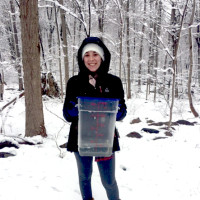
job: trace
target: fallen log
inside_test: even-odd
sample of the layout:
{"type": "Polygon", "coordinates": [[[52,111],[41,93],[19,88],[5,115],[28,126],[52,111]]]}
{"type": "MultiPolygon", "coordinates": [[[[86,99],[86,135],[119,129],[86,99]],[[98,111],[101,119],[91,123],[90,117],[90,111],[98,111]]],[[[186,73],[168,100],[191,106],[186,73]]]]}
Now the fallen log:
{"type": "Polygon", "coordinates": [[[15,142],[7,140],[3,141],[0,141],[0,149],[2,149],[6,147],[10,147],[8,148],[13,147],[17,149],[19,148],[19,145],[15,142]]]}

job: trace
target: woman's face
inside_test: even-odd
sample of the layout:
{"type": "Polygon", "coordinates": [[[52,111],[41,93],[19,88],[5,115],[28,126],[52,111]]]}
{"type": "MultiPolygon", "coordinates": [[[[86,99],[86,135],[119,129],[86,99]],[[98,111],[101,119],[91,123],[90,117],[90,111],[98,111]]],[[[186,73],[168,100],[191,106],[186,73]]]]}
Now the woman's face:
{"type": "Polygon", "coordinates": [[[97,52],[93,51],[90,51],[86,52],[83,58],[85,65],[91,72],[96,72],[100,66],[102,61],[101,58],[101,57],[97,52]]]}

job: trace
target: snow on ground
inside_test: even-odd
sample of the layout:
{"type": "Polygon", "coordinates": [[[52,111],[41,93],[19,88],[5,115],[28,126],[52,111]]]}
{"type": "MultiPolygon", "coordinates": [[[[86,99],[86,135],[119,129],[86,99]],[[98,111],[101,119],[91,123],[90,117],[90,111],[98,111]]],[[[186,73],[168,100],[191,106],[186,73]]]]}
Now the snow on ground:
{"type": "MultiPolygon", "coordinates": [[[[151,134],[142,132],[141,128],[154,128],[158,129],[158,127],[149,127],[146,121],[150,119],[156,122],[164,121],[168,121],[169,116],[167,114],[169,109],[166,105],[166,103],[161,100],[154,104],[152,100],[147,101],[142,97],[138,97],[131,100],[127,101],[128,111],[127,117],[121,122],[117,122],[117,126],[120,133],[120,139],[121,151],[116,153],[116,175],[122,200],[131,200],[135,199],[140,200],[167,200],[171,199],[178,200],[200,200],[200,119],[194,118],[189,110],[188,102],[182,100],[175,104],[173,121],[184,119],[192,122],[196,121],[198,125],[192,126],[181,125],[176,127],[172,137],[164,139],[152,140],[156,137],[160,137],[164,136],[164,130],[160,130],[160,134],[151,134]],[[136,131],[143,136],[141,139],[131,138],[125,136],[132,131],[136,131]],[[130,120],[140,117],[141,122],[137,124],[130,124],[130,120]]],[[[74,155],[71,153],[57,147],[67,141],[69,128],[69,124],[64,121],[62,115],[62,102],[59,100],[46,98],[44,101],[44,109],[45,121],[48,137],[42,138],[38,136],[30,139],[36,142],[42,142],[42,144],[32,145],[20,145],[20,149],[10,148],[0,149],[0,152],[13,152],[16,156],[5,158],[0,158],[0,200],[40,200],[44,199],[53,200],[81,200],[78,182],[77,170],[74,155]]],[[[0,127],[3,128],[3,134],[0,135],[0,140],[5,139],[5,135],[12,139],[10,136],[24,136],[24,124],[25,118],[24,97],[1,113],[0,127]]],[[[92,184],[95,200],[107,200],[106,195],[101,183],[96,163],[94,161],[94,170],[92,184]]],[[[6,90],[5,100],[0,103],[0,108],[17,95],[16,91],[6,90]]],[[[195,106],[200,114],[200,107],[198,101],[195,106]]]]}

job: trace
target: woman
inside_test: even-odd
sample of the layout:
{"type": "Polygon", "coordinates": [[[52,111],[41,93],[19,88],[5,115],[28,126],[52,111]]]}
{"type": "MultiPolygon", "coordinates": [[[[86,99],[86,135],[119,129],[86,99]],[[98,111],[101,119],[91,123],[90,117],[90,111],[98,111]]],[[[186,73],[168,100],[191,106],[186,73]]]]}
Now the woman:
{"type": "MultiPolygon", "coordinates": [[[[80,156],[78,152],[78,118],[77,97],[80,96],[92,97],[115,98],[119,98],[119,109],[117,115],[117,121],[121,120],[125,117],[126,113],[126,107],[124,97],[124,93],[122,84],[121,79],[117,77],[108,73],[109,69],[110,61],[111,56],[109,51],[102,41],[96,37],[87,37],[82,43],[78,51],[78,56],[79,74],[70,78],[67,84],[66,92],[66,96],[63,109],[63,113],[64,117],[68,122],[72,122],[70,127],[69,140],[68,138],[67,149],[69,151],[74,152],[77,163],[80,189],[83,200],[92,200],[91,179],[92,173],[92,169],[93,157],[85,156],[80,156]]],[[[115,130],[115,135],[113,139],[113,152],[112,156],[108,157],[100,158],[94,158],[97,162],[101,178],[102,183],[106,191],[109,200],[119,200],[119,193],[117,183],[115,177],[115,153],[113,153],[121,148],[119,146],[117,130],[115,130]]]]}

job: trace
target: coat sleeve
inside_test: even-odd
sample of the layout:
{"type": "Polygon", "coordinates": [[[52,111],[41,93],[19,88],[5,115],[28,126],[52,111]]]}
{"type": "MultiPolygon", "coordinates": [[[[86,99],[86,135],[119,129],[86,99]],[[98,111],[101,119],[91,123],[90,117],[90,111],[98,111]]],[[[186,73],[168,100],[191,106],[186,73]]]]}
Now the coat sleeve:
{"type": "Polygon", "coordinates": [[[63,115],[66,121],[71,122],[77,120],[78,120],[78,110],[77,93],[77,81],[75,77],[70,79],[69,80],[67,84],[66,90],[66,94],[64,103],[63,108],[63,115]]]}
{"type": "Polygon", "coordinates": [[[123,120],[127,113],[127,108],[125,102],[124,96],[124,92],[122,82],[120,78],[118,78],[117,83],[115,88],[117,89],[117,93],[119,96],[119,104],[118,108],[119,107],[117,115],[116,120],[119,121],[123,120]]]}

